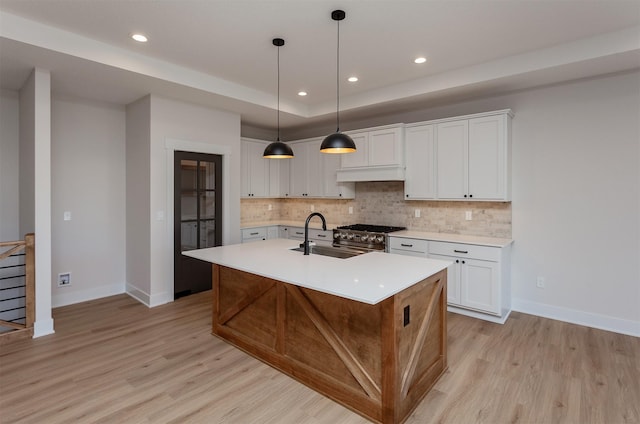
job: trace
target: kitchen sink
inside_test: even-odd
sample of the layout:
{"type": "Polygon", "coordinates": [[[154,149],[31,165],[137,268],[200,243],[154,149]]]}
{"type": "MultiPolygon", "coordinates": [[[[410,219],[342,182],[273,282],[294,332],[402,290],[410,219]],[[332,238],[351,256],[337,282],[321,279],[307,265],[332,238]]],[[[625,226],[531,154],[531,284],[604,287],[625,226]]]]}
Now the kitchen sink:
{"type": "MultiPolygon", "coordinates": [[[[361,254],[366,253],[365,251],[340,247],[313,245],[309,247],[310,254],[326,256],[343,259],[350,258],[361,254]]],[[[301,252],[305,252],[303,247],[289,249],[291,250],[301,252]]]]}

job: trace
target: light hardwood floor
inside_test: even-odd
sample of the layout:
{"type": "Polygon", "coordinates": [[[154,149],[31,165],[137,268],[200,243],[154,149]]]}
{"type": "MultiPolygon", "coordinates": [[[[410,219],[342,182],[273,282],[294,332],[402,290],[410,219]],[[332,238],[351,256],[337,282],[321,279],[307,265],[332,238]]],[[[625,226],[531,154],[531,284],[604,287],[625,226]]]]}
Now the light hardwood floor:
{"type": "MultiPolygon", "coordinates": [[[[362,423],[366,420],[225,343],[210,334],[211,292],[206,292],[180,299],[171,304],[149,309],[124,294],[54,310],[56,334],[32,340],[21,340],[0,349],[0,423],[246,423],[309,424],[362,423]]],[[[449,369],[406,423],[640,423],[640,339],[513,312],[504,326],[453,314],[448,314],[449,369]]]]}

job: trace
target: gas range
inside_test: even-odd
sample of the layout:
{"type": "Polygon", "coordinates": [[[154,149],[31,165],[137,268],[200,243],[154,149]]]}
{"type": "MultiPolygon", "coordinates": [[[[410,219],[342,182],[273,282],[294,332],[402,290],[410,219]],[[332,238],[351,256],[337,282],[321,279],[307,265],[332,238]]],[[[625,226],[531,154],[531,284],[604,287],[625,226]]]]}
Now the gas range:
{"type": "Polygon", "coordinates": [[[336,247],[346,246],[369,251],[386,251],[388,233],[407,229],[404,227],[385,226],[379,225],[354,224],[355,225],[340,226],[333,230],[333,246],[336,247]]]}

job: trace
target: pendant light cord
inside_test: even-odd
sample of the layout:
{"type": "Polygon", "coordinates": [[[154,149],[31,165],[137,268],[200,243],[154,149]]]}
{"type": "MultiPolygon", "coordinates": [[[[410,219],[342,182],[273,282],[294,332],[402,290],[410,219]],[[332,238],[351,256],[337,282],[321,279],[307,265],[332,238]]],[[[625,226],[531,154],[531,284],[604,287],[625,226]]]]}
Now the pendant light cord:
{"type": "Polygon", "coordinates": [[[277,46],[277,102],[277,141],[280,142],[280,46],[277,46]]]}
{"type": "Polygon", "coordinates": [[[339,90],[340,84],[339,72],[340,66],[340,53],[339,55],[340,47],[340,37],[339,20],[337,20],[337,67],[336,76],[337,98],[337,128],[336,132],[339,133],[340,131],[340,105],[339,101],[340,97],[340,88],[339,90]]]}

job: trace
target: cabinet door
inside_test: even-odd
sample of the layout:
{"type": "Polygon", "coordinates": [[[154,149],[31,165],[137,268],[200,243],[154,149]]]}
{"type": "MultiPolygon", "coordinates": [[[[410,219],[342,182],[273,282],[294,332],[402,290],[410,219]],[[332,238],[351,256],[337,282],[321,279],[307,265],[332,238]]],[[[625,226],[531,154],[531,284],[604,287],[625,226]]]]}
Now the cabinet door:
{"type": "Polygon", "coordinates": [[[271,159],[269,165],[269,197],[289,197],[289,184],[291,159],[271,159]]]}
{"type": "Polygon", "coordinates": [[[290,161],[290,195],[296,197],[303,197],[307,195],[307,182],[308,178],[307,167],[307,147],[306,143],[297,143],[292,145],[294,152],[294,157],[288,161],[290,161]]]}
{"type": "Polygon", "coordinates": [[[488,312],[493,314],[500,315],[499,269],[498,263],[471,259],[463,259],[462,262],[460,281],[460,291],[461,305],[488,312]]]}
{"type": "Polygon", "coordinates": [[[480,199],[497,200],[506,198],[506,169],[507,155],[505,131],[505,115],[469,119],[468,159],[468,193],[474,199],[480,199]]]}
{"type": "Polygon", "coordinates": [[[456,306],[462,306],[461,297],[461,268],[462,264],[459,258],[444,255],[430,254],[429,258],[445,260],[454,262],[447,269],[447,303],[456,306]]]}
{"type": "Polygon", "coordinates": [[[467,195],[467,171],[468,165],[467,156],[468,134],[468,120],[460,121],[446,122],[437,125],[436,132],[437,166],[437,195],[439,199],[464,199],[467,195]]]}
{"type": "Polygon", "coordinates": [[[242,154],[241,168],[243,165],[241,183],[243,197],[265,197],[269,195],[269,159],[263,158],[264,148],[266,147],[264,144],[243,140],[241,144],[242,154]]]}
{"type": "Polygon", "coordinates": [[[325,155],[320,152],[320,148],[322,140],[320,139],[299,144],[306,144],[307,178],[307,195],[311,197],[322,197],[323,191],[322,164],[320,154],[325,155]]]}
{"type": "Polygon", "coordinates": [[[279,238],[279,227],[277,226],[270,226],[268,227],[267,228],[267,239],[272,239],[279,238]]]}
{"type": "Polygon", "coordinates": [[[368,161],[368,166],[403,165],[402,134],[402,128],[390,128],[388,129],[375,130],[369,132],[368,143],[369,144],[368,151],[369,156],[368,161]]]}
{"type": "Polygon", "coordinates": [[[349,134],[349,136],[353,139],[356,146],[356,152],[339,155],[342,157],[341,168],[354,168],[368,166],[368,160],[369,154],[368,150],[369,146],[369,132],[364,132],[349,134]]]}
{"type": "Polygon", "coordinates": [[[435,197],[435,175],[435,158],[434,129],[432,125],[413,127],[406,129],[405,136],[406,161],[405,188],[405,199],[431,199],[435,197]]]}
{"type": "Polygon", "coordinates": [[[322,175],[323,188],[322,193],[324,197],[341,198],[355,198],[355,184],[349,182],[341,183],[337,182],[337,170],[340,169],[341,163],[341,154],[321,154],[322,164],[323,168],[321,173],[322,175]]]}

